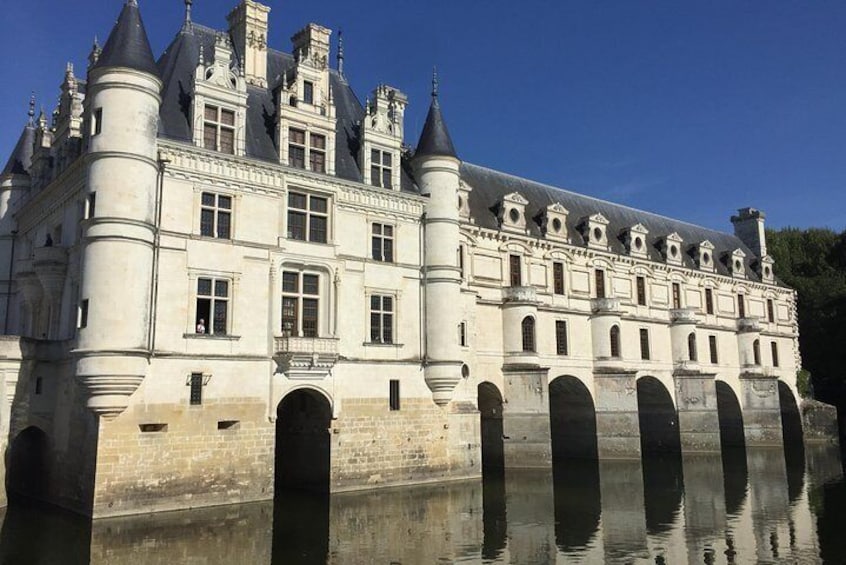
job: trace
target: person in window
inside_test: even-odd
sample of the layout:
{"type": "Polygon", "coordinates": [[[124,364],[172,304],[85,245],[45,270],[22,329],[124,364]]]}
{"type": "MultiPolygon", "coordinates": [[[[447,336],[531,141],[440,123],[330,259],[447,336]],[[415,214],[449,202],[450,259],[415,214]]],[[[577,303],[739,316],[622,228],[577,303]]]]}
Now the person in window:
{"type": "Polygon", "coordinates": [[[205,334],[206,330],[205,323],[203,318],[200,318],[197,324],[196,329],[196,333],[199,334],[205,334]]]}

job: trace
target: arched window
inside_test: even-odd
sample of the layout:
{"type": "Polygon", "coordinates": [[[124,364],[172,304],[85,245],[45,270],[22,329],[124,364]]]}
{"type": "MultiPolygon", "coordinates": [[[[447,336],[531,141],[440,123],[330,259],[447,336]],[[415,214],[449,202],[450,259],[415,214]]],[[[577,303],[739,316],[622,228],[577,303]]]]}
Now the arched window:
{"type": "Polygon", "coordinates": [[[535,320],[530,316],[528,316],[522,320],[522,348],[524,352],[535,352],[535,320]]]}
{"type": "Polygon", "coordinates": [[[610,354],[612,358],[620,358],[620,331],[618,326],[615,325],[611,327],[610,334],[610,354]]]}
{"type": "Polygon", "coordinates": [[[760,341],[756,339],[753,343],[753,353],[754,365],[761,365],[760,345],[760,341]]]}
{"type": "Polygon", "coordinates": [[[693,332],[688,335],[688,340],[689,360],[694,362],[698,360],[697,353],[696,335],[693,332]]]}

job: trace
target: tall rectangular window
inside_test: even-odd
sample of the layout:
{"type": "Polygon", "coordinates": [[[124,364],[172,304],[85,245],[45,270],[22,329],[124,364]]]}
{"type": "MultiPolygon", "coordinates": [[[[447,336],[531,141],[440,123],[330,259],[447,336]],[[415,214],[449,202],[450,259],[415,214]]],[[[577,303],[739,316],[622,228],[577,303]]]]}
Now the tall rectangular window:
{"type": "Polygon", "coordinates": [[[90,300],[86,299],[81,301],[79,311],[79,322],[78,327],[81,329],[87,327],[88,321],[89,301],[90,300]]]}
{"type": "Polygon", "coordinates": [[[643,360],[650,360],[650,353],[649,334],[648,329],[642,327],[639,331],[640,342],[641,358],[643,360]]]}
{"type": "Polygon", "coordinates": [[[743,294],[737,294],[738,318],[746,318],[745,309],[745,303],[743,294]]]}
{"type": "Polygon", "coordinates": [[[509,258],[510,286],[515,287],[522,286],[521,265],[521,259],[520,255],[510,255],[509,258]]]}
{"type": "Polygon", "coordinates": [[[394,341],[393,330],[394,308],[394,297],[383,295],[372,295],[370,298],[370,342],[377,343],[392,344],[394,341]]]}
{"type": "Polygon", "coordinates": [[[606,294],[605,287],[605,278],[604,271],[600,269],[595,269],[595,276],[596,298],[605,298],[606,294]]]}
{"type": "Polygon", "coordinates": [[[197,278],[197,285],[196,316],[197,333],[206,333],[214,335],[226,335],[228,331],[229,281],[225,280],[209,278],[197,278]]]}
{"type": "Polygon", "coordinates": [[[102,131],[103,108],[97,108],[93,114],[93,120],[91,133],[93,137],[94,136],[99,135],[102,131]]]}
{"type": "Polygon", "coordinates": [[[713,314],[714,312],[713,291],[709,288],[705,288],[705,296],[706,314],[713,314]]]}
{"type": "Polygon", "coordinates": [[[301,169],[305,169],[306,141],[306,131],[296,128],[289,128],[288,133],[288,164],[292,167],[301,169]]]}
{"type": "Polygon", "coordinates": [[[189,401],[190,405],[202,405],[203,373],[192,373],[190,376],[190,383],[189,381],[190,390],[189,401]]]}
{"type": "Polygon", "coordinates": [[[309,104],[314,104],[314,86],[313,82],[309,81],[304,81],[303,96],[303,102],[309,104]]]}
{"type": "Polygon", "coordinates": [[[681,305],[680,284],[678,283],[672,283],[672,304],[674,309],[680,309],[681,305]]]}
{"type": "Polygon", "coordinates": [[[289,239],[322,243],[326,243],[328,238],[328,198],[309,194],[290,192],[288,197],[287,234],[289,239]]]}
{"type": "Polygon", "coordinates": [[[718,364],[718,358],[717,339],[716,335],[709,335],[708,340],[709,340],[710,356],[710,360],[711,364],[718,364]]]}
{"type": "Polygon", "coordinates": [[[87,198],[86,220],[92,218],[95,216],[96,208],[96,192],[90,192],[87,198]]]}
{"type": "Polygon", "coordinates": [[[377,261],[388,262],[393,262],[394,236],[394,230],[393,226],[384,224],[372,223],[372,258],[377,261]]]}
{"type": "Polygon", "coordinates": [[[772,299],[767,299],[767,314],[768,322],[772,323],[775,321],[774,310],[774,304],[772,299]]]}
{"type": "Polygon", "coordinates": [[[295,271],[283,271],[282,278],[282,335],[287,336],[318,337],[319,329],[320,277],[316,274],[303,273],[295,271]]]}
{"type": "Polygon", "coordinates": [[[464,246],[460,244],[457,251],[457,260],[461,279],[464,280],[465,278],[465,271],[464,246]]]}
{"type": "Polygon", "coordinates": [[[224,109],[216,106],[206,105],[204,115],[204,148],[230,154],[234,154],[235,130],[235,111],[224,109]]]}
{"type": "Polygon", "coordinates": [[[467,335],[467,326],[466,322],[462,321],[458,327],[458,331],[459,345],[465,348],[468,344],[467,335]]]}
{"type": "Polygon", "coordinates": [[[400,411],[400,384],[399,380],[389,380],[389,409],[392,411],[400,411]]]}
{"type": "Polygon", "coordinates": [[[568,340],[567,325],[566,321],[558,320],[555,323],[556,351],[557,355],[568,355],[568,340]]]}
{"type": "Polygon", "coordinates": [[[646,288],[645,277],[641,276],[637,276],[636,281],[637,303],[639,305],[646,305],[646,288]]]}
{"type": "Polygon", "coordinates": [[[393,162],[393,155],[389,152],[383,151],[376,149],[371,149],[371,185],[389,189],[393,188],[392,178],[393,162]]]}
{"type": "Polygon", "coordinates": [[[779,367],[779,362],[778,347],[777,342],[773,341],[771,344],[772,363],[773,367],[779,367]]]}
{"type": "Polygon", "coordinates": [[[553,293],[559,295],[563,295],[565,291],[564,282],[564,267],[563,263],[559,262],[553,262],[553,293]]]}
{"type": "Polygon", "coordinates": [[[232,197],[208,192],[203,192],[201,196],[200,232],[202,236],[224,239],[230,239],[231,233],[232,197]]]}
{"type": "Polygon", "coordinates": [[[310,166],[310,170],[315,172],[322,173],[326,173],[326,136],[313,133],[310,136],[309,160],[310,166]]]}

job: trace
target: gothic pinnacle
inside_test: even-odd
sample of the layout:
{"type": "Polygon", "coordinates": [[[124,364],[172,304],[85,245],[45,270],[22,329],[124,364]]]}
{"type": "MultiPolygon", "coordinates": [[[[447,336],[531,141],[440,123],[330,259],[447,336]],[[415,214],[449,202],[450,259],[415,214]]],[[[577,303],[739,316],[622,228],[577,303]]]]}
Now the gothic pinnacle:
{"type": "Polygon", "coordinates": [[[439,85],[439,81],[436,67],[433,67],[432,90],[432,97],[437,99],[438,95],[439,85]]]}
{"type": "Polygon", "coordinates": [[[343,31],[339,29],[338,38],[338,43],[337,64],[338,72],[341,77],[345,76],[344,75],[344,56],[343,35],[343,31]]]}

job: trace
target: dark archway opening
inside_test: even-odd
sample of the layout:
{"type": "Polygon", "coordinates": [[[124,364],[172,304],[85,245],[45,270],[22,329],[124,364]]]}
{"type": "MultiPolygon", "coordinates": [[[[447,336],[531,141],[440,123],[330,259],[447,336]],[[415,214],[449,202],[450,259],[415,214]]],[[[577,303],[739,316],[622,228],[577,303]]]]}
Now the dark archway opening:
{"type": "Polygon", "coordinates": [[[504,473],[503,406],[503,399],[498,389],[493,383],[483,382],[478,385],[478,404],[481,421],[481,438],[483,474],[487,476],[492,475],[501,477],[504,473]]]}
{"type": "Polygon", "coordinates": [[[597,456],[596,414],[593,400],[589,391],[578,378],[570,376],[561,376],[552,381],[549,387],[552,452],[554,460],[577,458],[596,460],[597,456]]]}
{"type": "Polygon", "coordinates": [[[300,390],[289,393],[281,402],[277,410],[275,468],[275,487],[273,529],[272,564],[295,563],[312,564],[325,563],[328,554],[330,461],[330,429],[332,414],[331,405],[322,394],[311,390],[300,390]]]}
{"type": "Polygon", "coordinates": [[[673,401],[669,393],[662,383],[656,377],[646,376],[637,380],[637,392],[639,423],[642,452],[647,455],[664,454],[680,454],[680,443],[678,419],[673,401]]]}
{"type": "Polygon", "coordinates": [[[725,498],[727,515],[731,516],[736,515],[740,510],[746,497],[748,478],[748,471],[746,459],[744,428],[742,412],[738,399],[730,385],[718,379],[715,383],[723,465],[725,498]]]}
{"type": "Polygon", "coordinates": [[[298,390],[287,395],[279,405],[277,413],[275,463],[275,488],[276,492],[294,489],[322,493],[329,493],[330,453],[330,429],[332,413],[330,404],[323,395],[311,390],[298,390]]]}
{"type": "Polygon", "coordinates": [[[601,513],[599,474],[597,459],[596,414],[593,399],[588,389],[578,378],[571,376],[562,376],[553,380],[549,385],[550,403],[550,419],[553,461],[555,532],[557,546],[564,552],[587,547],[598,531],[601,513]]]}
{"type": "Polygon", "coordinates": [[[39,428],[33,426],[25,429],[12,441],[9,449],[7,463],[7,491],[11,499],[20,496],[40,500],[47,500],[49,480],[48,466],[49,448],[49,441],[47,435],[39,428]]]}
{"type": "Polygon", "coordinates": [[[788,495],[791,502],[795,501],[801,493],[804,484],[805,466],[805,455],[801,417],[794,394],[788,385],[782,381],[778,381],[778,386],[785,460],[788,484],[788,495]]]}

